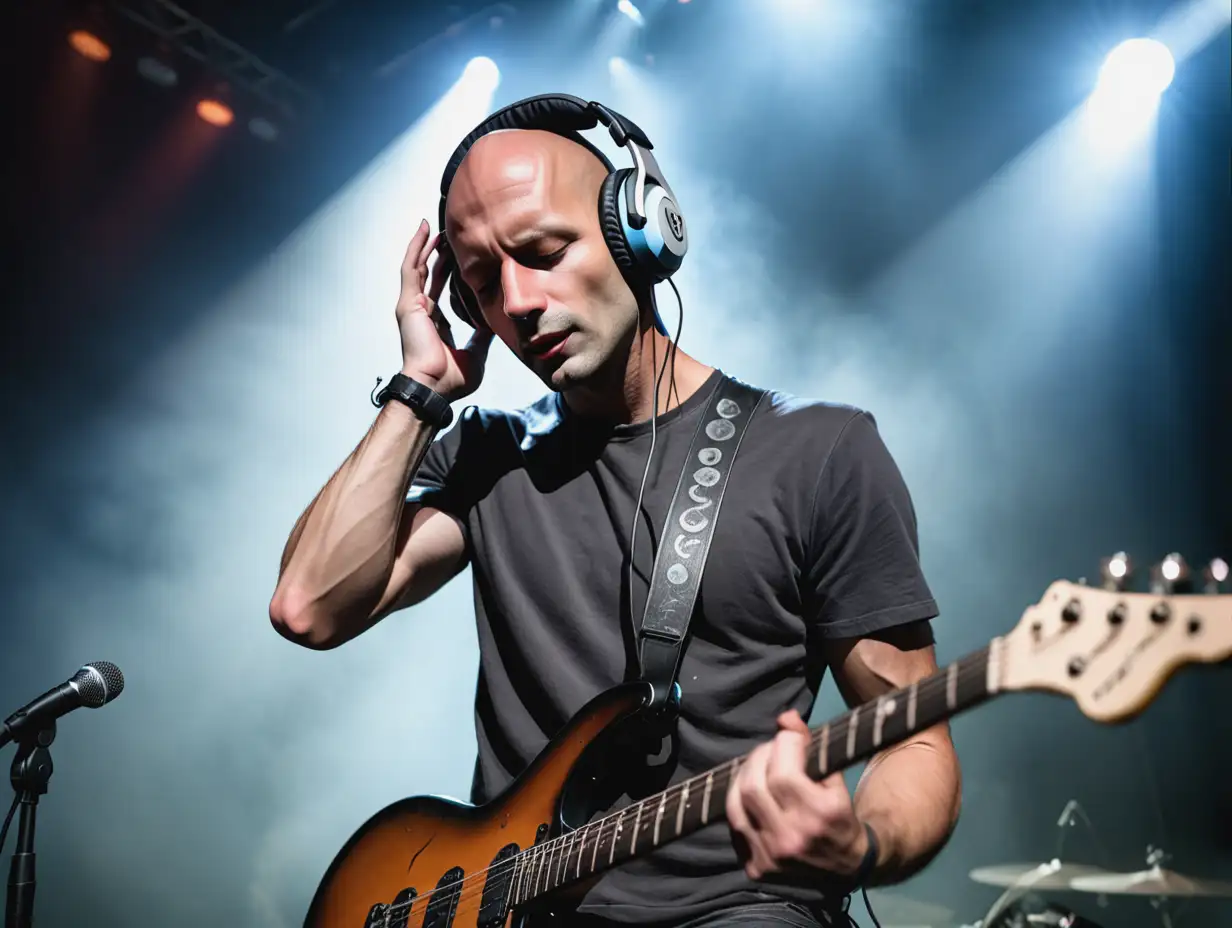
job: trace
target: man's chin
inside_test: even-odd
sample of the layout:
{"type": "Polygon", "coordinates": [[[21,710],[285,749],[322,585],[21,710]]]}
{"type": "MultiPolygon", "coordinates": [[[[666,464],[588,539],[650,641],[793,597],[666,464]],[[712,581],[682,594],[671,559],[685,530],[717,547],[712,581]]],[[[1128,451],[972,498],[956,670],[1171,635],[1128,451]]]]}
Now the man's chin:
{"type": "Polygon", "coordinates": [[[561,392],[584,384],[590,377],[593,372],[584,357],[574,356],[536,366],[536,372],[547,386],[554,391],[561,392]]]}

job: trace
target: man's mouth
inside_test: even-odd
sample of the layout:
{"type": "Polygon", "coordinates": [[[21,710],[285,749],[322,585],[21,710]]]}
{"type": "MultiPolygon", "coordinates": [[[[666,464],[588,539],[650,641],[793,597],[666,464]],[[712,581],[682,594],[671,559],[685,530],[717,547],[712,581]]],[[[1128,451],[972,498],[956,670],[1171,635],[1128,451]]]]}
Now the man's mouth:
{"type": "Polygon", "coordinates": [[[561,351],[566,343],[571,333],[566,331],[535,336],[527,344],[526,352],[540,359],[547,359],[553,357],[561,351]]]}

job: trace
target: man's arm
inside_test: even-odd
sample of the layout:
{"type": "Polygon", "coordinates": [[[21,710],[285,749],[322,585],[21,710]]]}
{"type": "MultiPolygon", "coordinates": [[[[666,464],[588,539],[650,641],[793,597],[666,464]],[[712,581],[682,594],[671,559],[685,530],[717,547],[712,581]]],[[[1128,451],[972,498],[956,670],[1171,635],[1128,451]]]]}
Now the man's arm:
{"type": "MultiPolygon", "coordinates": [[[[961,772],[947,724],[942,722],[874,755],[868,762],[853,797],[856,817],[872,826],[880,846],[872,883],[894,883],[903,881],[924,867],[944,847],[958,820],[961,803],[961,772]]],[[[929,676],[938,670],[931,634],[926,623],[911,623],[858,639],[834,640],[827,644],[827,657],[837,685],[849,706],[854,707],[929,676]]]]}
{"type": "Polygon", "coordinates": [[[268,610],[272,624],[285,638],[313,649],[331,649],[362,633],[392,611],[426,598],[465,566],[465,542],[461,524],[453,515],[405,501],[406,490],[431,444],[434,432],[401,403],[393,402],[382,408],[368,433],[301,516],[292,531],[282,556],[280,577],[268,610]]]}

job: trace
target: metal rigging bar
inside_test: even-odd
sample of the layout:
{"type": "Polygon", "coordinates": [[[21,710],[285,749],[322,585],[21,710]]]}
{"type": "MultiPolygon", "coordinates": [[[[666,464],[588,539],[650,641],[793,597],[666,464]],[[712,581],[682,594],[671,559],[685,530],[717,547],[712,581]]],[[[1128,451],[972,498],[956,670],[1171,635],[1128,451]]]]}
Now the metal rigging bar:
{"type": "Polygon", "coordinates": [[[200,62],[230,82],[247,90],[289,117],[299,115],[316,104],[316,96],[307,89],[169,0],[116,0],[113,4],[119,13],[165,41],[179,52],[200,62]]]}

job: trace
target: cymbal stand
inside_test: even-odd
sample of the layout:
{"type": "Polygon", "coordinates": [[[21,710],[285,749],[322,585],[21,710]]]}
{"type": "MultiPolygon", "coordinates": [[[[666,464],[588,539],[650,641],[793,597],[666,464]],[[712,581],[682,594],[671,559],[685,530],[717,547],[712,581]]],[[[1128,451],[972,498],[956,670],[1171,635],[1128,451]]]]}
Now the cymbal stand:
{"type": "Polygon", "coordinates": [[[1063,851],[1069,828],[1073,827],[1076,823],[1075,812],[1084,823],[1099,856],[1099,865],[1108,869],[1109,865],[1108,855],[1096,829],[1086,812],[1076,799],[1071,799],[1066,804],[1057,822],[1058,830],[1055,860],[1065,860],[1063,851]]]}
{"type": "MultiPolygon", "coordinates": [[[[1061,867],[1065,840],[1067,829],[1075,824],[1075,812],[1079,813],[1092,837],[1101,858],[1101,865],[1107,867],[1107,853],[1090,818],[1077,800],[1071,799],[1066,804],[1057,820],[1058,834],[1056,855],[1049,865],[1040,867],[1016,881],[999,896],[985,915],[976,925],[988,926],[1006,907],[1031,891],[1037,882],[1050,875],[1061,867]]],[[[1107,905],[1106,897],[1102,894],[1097,897],[1097,903],[1101,908],[1107,905]]]]}
{"type": "MultiPolygon", "coordinates": [[[[1163,928],[1173,928],[1172,916],[1168,909],[1168,897],[1160,895],[1161,896],[1153,896],[1149,899],[1151,906],[1159,912],[1163,928]]],[[[1149,844],[1147,848],[1146,861],[1149,868],[1162,867],[1164,863],[1171,859],[1171,855],[1167,854],[1163,849],[1149,844]]],[[[1178,907],[1177,915],[1181,914],[1178,907]]]]}

